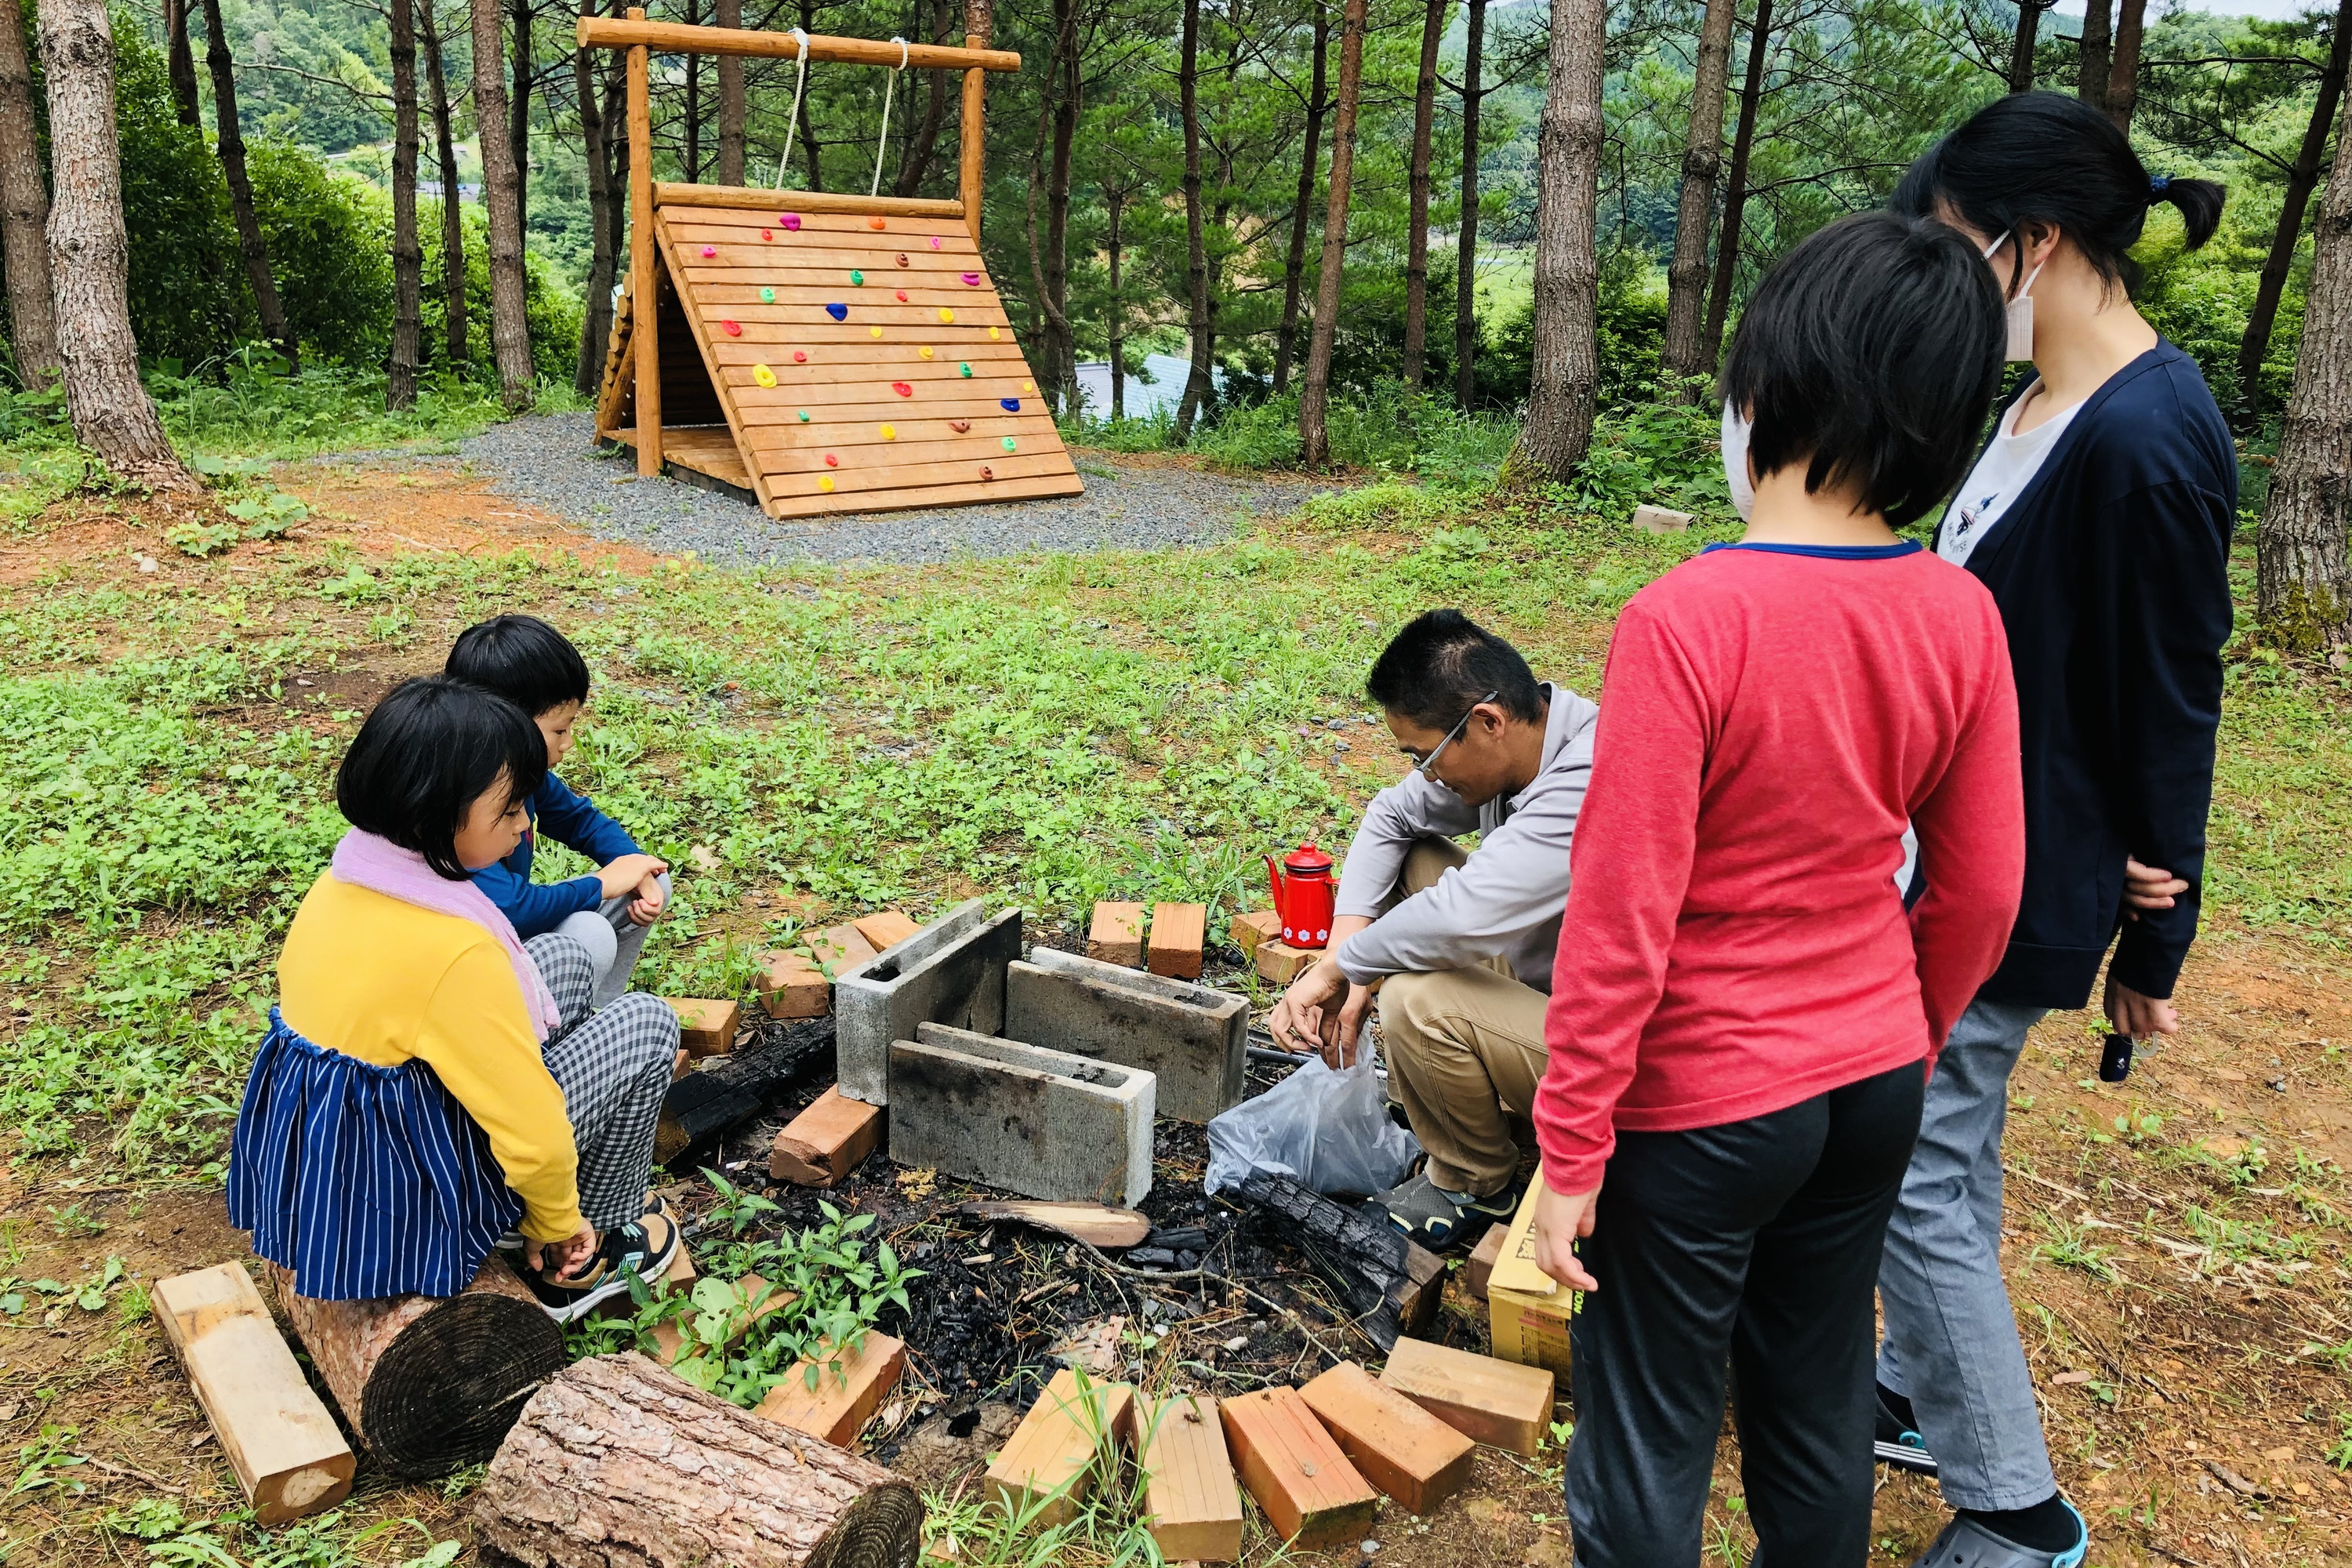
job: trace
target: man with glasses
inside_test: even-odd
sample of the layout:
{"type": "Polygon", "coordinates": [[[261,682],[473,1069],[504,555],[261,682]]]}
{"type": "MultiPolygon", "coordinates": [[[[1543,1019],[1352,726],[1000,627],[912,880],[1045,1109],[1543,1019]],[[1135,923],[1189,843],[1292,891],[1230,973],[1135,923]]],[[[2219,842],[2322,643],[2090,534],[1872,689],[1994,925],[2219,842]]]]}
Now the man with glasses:
{"type": "Polygon", "coordinates": [[[1513,1213],[1518,1137],[1545,1068],[1544,1019],[1570,872],[1570,848],[1591,763],[1597,707],[1558,684],[1538,682],[1517,649],[1454,610],[1433,610],[1406,626],[1376,661],[1366,684],[1410,766],[1404,777],[1372,798],[1345,860],[1328,952],[1295,981],[1268,1020],[1271,1032],[1286,1048],[1319,1051],[1334,1068],[1349,1062],[1376,994],[1391,1091],[1429,1156],[1422,1171],[1381,1199],[1400,1230],[1439,1251],[1465,1244],[1513,1213]],[[1467,854],[1453,840],[1475,832],[1480,845],[1467,854]]]}

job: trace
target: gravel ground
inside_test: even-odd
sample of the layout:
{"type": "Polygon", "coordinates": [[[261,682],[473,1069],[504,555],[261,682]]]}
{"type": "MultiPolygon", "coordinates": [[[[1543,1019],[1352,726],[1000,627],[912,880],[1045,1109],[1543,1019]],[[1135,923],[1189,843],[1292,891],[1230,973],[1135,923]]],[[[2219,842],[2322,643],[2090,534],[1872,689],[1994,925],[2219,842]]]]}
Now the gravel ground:
{"type": "Polygon", "coordinates": [[[1087,490],[1081,497],[855,516],[817,523],[777,522],[746,503],[664,478],[635,479],[628,454],[596,456],[591,414],[533,416],[500,425],[460,446],[457,461],[503,491],[610,540],[730,565],[803,562],[934,563],[1043,551],[1152,549],[1215,543],[1228,538],[1250,514],[1283,514],[1328,485],[1306,479],[1241,479],[1174,466],[1149,466],[1091,451],[1076,455],[1087,490]]]}

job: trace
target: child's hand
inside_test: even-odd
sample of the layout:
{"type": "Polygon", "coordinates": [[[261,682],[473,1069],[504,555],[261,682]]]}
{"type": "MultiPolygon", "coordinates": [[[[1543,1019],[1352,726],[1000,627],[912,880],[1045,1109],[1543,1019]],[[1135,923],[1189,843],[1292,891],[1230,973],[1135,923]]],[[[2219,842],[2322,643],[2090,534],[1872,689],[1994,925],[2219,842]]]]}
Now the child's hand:
{"type": "Polygon", "coordinates": [[[559,1242],[529,1241],[525,1248],[525,1261],[533,1269],[551,1269],[560,1276],[571,1275],[594,1255],[599,1237],[593,1227],[584,1225],[573,1237],[559,1242]]]}
{"type": "Polygon", "coordinates": [[[665,898],[658,878],[649,874],[637,884],[637,897],[627,906],[626,914],[632,921],[640,927],[649,926],[658,919],[664,909],[665,898]]]}
{"type": "Polygon", "coordinates": [[[667,871],[667,863],[653,856],[644,854],[623,855],[602,868],[598,874],[602,895],[605,899],[618,898],[638,889],[639,885],[667,871]]]}

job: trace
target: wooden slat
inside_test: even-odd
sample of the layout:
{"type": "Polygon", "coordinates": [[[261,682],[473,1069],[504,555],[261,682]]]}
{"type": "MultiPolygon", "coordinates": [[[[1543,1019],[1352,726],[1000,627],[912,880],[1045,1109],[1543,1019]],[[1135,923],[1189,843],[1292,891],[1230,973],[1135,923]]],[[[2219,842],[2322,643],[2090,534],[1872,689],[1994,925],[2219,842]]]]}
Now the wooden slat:
{"type": "Polygon", "coordinates": [[[768,509],[770,516],[779,519],[864,514],[907,510],[1073,496],[1082,493],[1083,485],[1075,471],[1041,478],[986,482],[944,483],[886,492],[859,494],[826,493],[778,497],[768,509]]]}
{"type": "MultiPolygon", "coordinates": [[[[1010,433],[1045,436],[1051,418],[1031,409],[1029,400],[1024,398],[1024,412],[1016,416],[1003,411],[993,399],[939,395],[922,400],[920,413],[909,416],[908,403],[874,389],[864,402],[836,401],[855,394],[855,387],[836,386],[780,387],[773,401],[751,402],[750,393],[765,389],[740,388],[739,400],[747,447],[763,446],[761,433],[777,426],[794,428],[850,426],[892,420],[899,422],[902,438],[912,438],[908,426],[939,426],[952,420],[968,421],[979,431],[983,422],[1004,421],[1010,433]],[[805,424],[796,416],[804,408],[812,416],[805,424]],[[1043,419],[1043,425],[1022,424],[1043,419]]],[[[951,432],[941,431],[929,438],[941,438],[951,432]]]]}
{"type": "Polygon", "coordinates": [[[778,199],[796,193],[780,190],[756,193],[762,199],[750,206],[716,207],[696,203],[680,204],[676,215],[678,220],[721,231],[739,243],[751,243],[753,237],[742,231],[772,230],[776,244],[807,240],[813,236],[852,237],[879,245],[887,242],[909,249],[918,245],[937,254],[971,256],[978,254],[966,226],[953,218],[824,212],[796,209],[778,199]],[[800,219],[798,231],[784,227],[781,220],[787,212],[800,219]],[[885,226],[877,231],[871,226],[871,216],[885,216],[885,226]],[[941,242],[935,248],[928,243],[935,237],[941,242]]]}
{"type": "MultiPolygon", "coordinates": [[[[734,311],[765,309],[778,312],[778,319],[807,321],[811,325],[838,327],[860,336],[875,317],[856,323],[834,321],[823,307],[835,302],[852,304],[840,289],[793,281],[762,282],[756,277],[746,282],[695,284],[691,296],[699,307],[742,321],[734,311]],[[775,300],[761,300],[761,289],[772,289],[775,300]]],[[[866,305],[912,311],[918,323],[943,334],[964,334],[978,341],[1010,342],[1015,337],[1008,314],[993,298],[975,308],[971,293],[957,286],[955,289],[907,288],[908,300],[896,300],[898,289],[877,290],[866,305]],[[943,305],[956,311],[954,322],[939,322],[935,312],[943,305]],[[1001,336],[992,340],[987,334],[989,326],[996,326],[1001,336]]]]}
{"type": "Polygon", "coordinates": [[[814,234],[804,226],[797,234],[775,226],[772,214],[763,229],[774,237],[763,240],[744,227],[679,221],[677,207],[663,210],[665,226],[675,241],[693,247],[689,257],[706,265],[771,266],[778,263],[818,268],[864,269],[869,289],[887,277],[917,273],[985,273],[984,266],[968,250],[931,249],[916,236],[871,231],[814,234]],[[710,258],[700,257],[699,247],[707,246],[717,253],[710,258]],[[899,268],[895,258],[901,253],[908,257],[907,267],[899,268]]]}
{"type": "MultiPolygon", "coordinates": [[[[707,375],[716,393],[731,434],[740,432],[743,423],[731,397],[727,379],[717,374],[718,360],[714,357],[712,337],[715,329],[703,312],[691,307],[683,281],[677,248],[667,234],[666,224],[657,218],[656,230],[670,276],[677,287],[678,301],[703,357],[707,375]]],[[[739,460],[746,472],[753,497],[764,509],[771,499],[762,474],[749,454],[740,450],[740,434],[737,441],[739,460]]]]}
{"type": "Polygon", "coordinates": [[[944,420],[847,421],[747,425],[741,440],[761,460],[783,460],[792,454],[886,446],[903,455],[897,461],[925,461],[932,455],[920,449],[933,446],[953,448],[937,455],[956,459],[984,451],[1012,456],[1052,451],[1045,438],[1055,432],[1051,419],[1044,415],[1002,416],[1002,423],[985,426],[974,419],[969,431],[954,432],[944,420]],[[1003,453],[1001,438],[1010,435],[1018,444],[1013,453],[1003,453]],[[896,436],[883,437],[880,426],[887,422],[896,436]]]}
{"type": "Polygon", "coordinates": [[[763,191],[752,188],[657,183],[657,205],[674,210],[701,207],[737,209],[746,205],[771,206],[776,211],[862,215],[914,220],[954,219],[961,211],[961,202],[951,199],[891,196],[788,190],[763,191]]]}
{"type": "MultiPolygon", "coordinates": [[[[592,16],[579,17],[575,36],[578,47],[622,48],[637,46],[662,52],[798,59],[803,46],[789,33],[628,20],[592,16]]],[[[904,45],[883,41],[809,34],[805,47],[807,60],[896,67],[902,63],[914,68],[1017,71],[1021,66],[1019,52],[915,43],[904,45]]]]}
{"type": "Polygon", "coordinates": [[[1241,1556],[1244,1523],[1239,1488],[1232,1468],[1215,1402],[1208,1396],[1195,1394],[1160,1401],[1139,1400],[1137,1413],[1139,1467],[1147,1480],[1146,1511],[1151,1533],[1165,1562],[1234,1562],[1241,1556]]]}
{"type": "Polygon", "coordinates": [[[924,463],[857,467],[845,461],[843,467],[828,468],[818,463],[780,465],[772,469],[780,494],[798,490],[823,495],[860,496],[936,482],[963,479],[984,486],[1054,477],[1066,470],[1066,460],[1052,453],[1027,458],[1008,455],[1001,462],[983,458],[962,462],[924,463]],[[982,480],[978,470],[985,465],[996,475],[993,480],[982,480]],[[827,492],[817,481],[827,477],[834,480],[834,489],[827,492]]]}

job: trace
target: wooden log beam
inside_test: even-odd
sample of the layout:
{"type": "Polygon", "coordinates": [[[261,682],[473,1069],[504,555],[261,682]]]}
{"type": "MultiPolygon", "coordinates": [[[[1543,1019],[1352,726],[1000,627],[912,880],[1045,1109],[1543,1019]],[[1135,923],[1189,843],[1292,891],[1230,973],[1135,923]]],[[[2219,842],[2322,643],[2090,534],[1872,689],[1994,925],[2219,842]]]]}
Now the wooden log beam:
{"type": "MultiPolygon", "coordinates": [[[[663,470],[661,389],[656,271],[660,264],[654,231],[653,154],[650,116],[649,53],[644,46],[630,47],[625,56],[625,115],[629,151],[630,289],[635,302],[632,331],[635,354],[634,416],[638,437],[635,443],[636,472],[640,478],[658,477],[663,470]]],[[[630,7],[630,20],[641,24],[645,14],[641,7],[630,7]]]]}
{"type": "Polygon", "coordinates": [[[686,206],[957,219],[965,216],[961,200],[869,195],[852,192],[833,193],[661,182],[652,187],[656,206],[686,206]]]}
{"type": "Polygon", "coordinates": [[[1256,1172],[1238,1185],[1237,1194],[1280,1222],[1277,1234],[1304,1251],[1315,1271],[1333,1288],[1356,1323],[1384,1352],[1392,1347],[1402,1333],[1421,1332],[1433,1321],[1443,1292],[1444,1263],[1364,1209],[1351,1210],[1289,1178],[1256,1172]]]}
{"type": "Polygon", "coordinates": [[[788,1024],[782,1041],[772,1039],[726,1056],[707,1058],[701,1068],[673,1083],[667,1092],[656,1132],[655,1157],[667,1170],[687,1173],[711,1161],[728,1133],[777,1105],[793,1088],[832,1067],[834,1060],[834,1020],[822,1018],[788,1024]]]}
{"type": "MultiPolygon", "coordinates": [[[[576,22],[576,43],[581,48],[646,48],[656,51],[798,60],[801,45],[790,32],[728,28],[584,16],[576,22]]],[[[916,43],[906,44],[904,63],[911,68],[1018,71],[1023,58],[1017,51],[916,43]]],[[[898,68],[901,62],[901,46],[888,41],[809,35],[807,58],[812,63],[833,62],[898,68]]]]}

